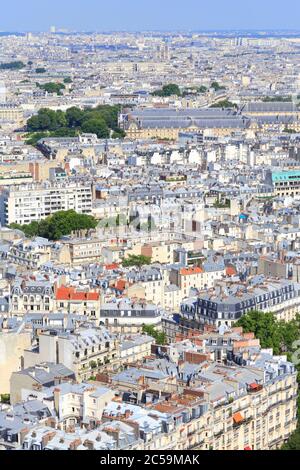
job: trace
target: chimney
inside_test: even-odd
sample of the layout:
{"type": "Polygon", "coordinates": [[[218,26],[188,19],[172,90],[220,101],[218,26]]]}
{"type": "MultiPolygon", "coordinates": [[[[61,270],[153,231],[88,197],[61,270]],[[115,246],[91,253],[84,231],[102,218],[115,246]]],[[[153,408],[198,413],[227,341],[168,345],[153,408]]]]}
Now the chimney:
{"type": "Polygon", "coordinates": [[[55,388],[53,393],[54,397],[54,407],[57,414],[59,413],[59,402],[60,394],[60,390],[59,388],[55,388]]]}
{"type": "Polygon", "coordinates": [[[42,437],[42,446],[45,447],[48,443],[51,440],[55,437],[56,433],[56,432],[52,431],[54,432],[50,432],[46,434],[46,435],[42,437]]]}
{"type": "Polygon", "coordinates": [[[79,438],[77,439],[76,439],[70,443],[69,449],[72,450],[77,450],[77,447],[82,444],[82,442],[79,438]]]}

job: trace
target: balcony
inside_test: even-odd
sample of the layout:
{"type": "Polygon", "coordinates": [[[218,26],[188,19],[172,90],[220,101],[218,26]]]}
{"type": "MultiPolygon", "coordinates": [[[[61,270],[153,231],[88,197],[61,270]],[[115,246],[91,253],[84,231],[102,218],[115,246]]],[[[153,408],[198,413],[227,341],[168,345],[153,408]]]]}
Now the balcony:
{"type": "Polygon", "coordinates": [[[247,389],[248,393],[253,394],[258,393],[263,390],[263,386],[259,384],[253,383],[252,385],[251,383],[247,389]]]}
{"type": "Polygon", "coordinates": [[[224,432],[224,429],[220,430],[218,432],[214,433],[214,437],[217,438],[221,436],[224,432]]]}

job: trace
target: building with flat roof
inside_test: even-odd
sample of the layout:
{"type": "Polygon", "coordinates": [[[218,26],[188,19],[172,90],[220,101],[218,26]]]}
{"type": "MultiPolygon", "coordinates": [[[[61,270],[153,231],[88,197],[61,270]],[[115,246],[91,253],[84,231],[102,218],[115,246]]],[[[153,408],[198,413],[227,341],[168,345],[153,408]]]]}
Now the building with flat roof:
{"type": "Polygon", "coordinates": [[[273,183],[275,193],[279,196],[285,197],[287,196],[289,197],[300,198],[300,170],[289,170],[285,171],[272,171],[272,185],[273,183]]]}
{"type": "Polygon", "coordinates": [[[3,225],[8,225],[12,223],[22,224],[28,224],[34,221],[39,221],[58,211],[74,210],[79,213],[87,214],[91,214],[92,210],[92,189],[90,183],[83,183],[69,182],[67,183],[51,183],[40,185],[38,184],[4,187],[0,193],[0,220],[3,225]]]}

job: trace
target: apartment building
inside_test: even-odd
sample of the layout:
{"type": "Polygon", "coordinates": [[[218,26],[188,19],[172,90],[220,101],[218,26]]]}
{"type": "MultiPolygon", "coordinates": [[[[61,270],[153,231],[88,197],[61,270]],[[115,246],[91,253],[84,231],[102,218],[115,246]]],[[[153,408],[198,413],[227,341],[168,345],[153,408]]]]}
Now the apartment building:
{"type": "Polygon", "coordinates": [[[54,330],[45,331],[40,333],[38,347],[34,346],[30,349],[24,351],[24,359],[25,367],[27,367],[47,361],[55,363],[61,363],[73,371],[78,382],[90,379],[90,377],[106,368],[112,368],[120,365],[120,358],[119,342],[115,336],[107,331],[107,329],[102,326],[96,328],[93,324],[87,325],[83,323],[72,332],[65,332],[59,333],[54,330]]]}
{"type": "Polygon", "coordinates": [[[36,269],[46,262],[50,261],[51,257],[51,243],[46,239],[39,237],[37,237],[32,240],[23,240],[12,245],[9,250],[7,256],[10,261],[18,265],[26,267],[30,269],[36,269]]]}
{"type": "Polygon", "coordinates": [[[286,171],[278,171],[272,172],[272,182],[274,189],[275,193],[279,196],[285,197],[287,196],[292,197],[299,198],[300,194],[300,170],[288,170],[286,171]]]}
{"type": "Polygon", "coordinates": [[[86,316],[90,320],[95,320],[99,319],[100,315],[100,294],[98,291],[84,290],[75,289],[74,287],[70,287],[60,286],[55,289],[55,294],[56,310],[62,312],[73,314],[86,316]]]}
{"type": "Polygon", "coordinates": [[[174,260],[174,250],[179,247],[179,243],[175,241],[174,242],[170,241],[171,242],[163,242],[165,243],[158,242],[154,242],[146,244],[141,247],[141,255],[151,258],[152,263],[158,262],[162,264],[167,263],[172,263],[174,260]]]}
{"type": "Polygon", "coordinates": [[[16,169],[12,170],[13,171],[2,173],[0,169],[0,186],[4,186],[17,185],[24,183],[32,183],[33,181],[33,177],[31,173],[32,172],[20,171],[16,171],[16,169]]]}
{"type": "MultiPolygon", "coordinates": [[[[76,433],[81,427],[100,432],[108,429],[112,430],[121,423],[125,426],[133,426],[135,438],[126,442],[117,439],[115,449],[129,449],[133,447],[142,450],[273,450],[281,447],[297,426],[297,373],[294,365],[283,356],[274,356],[271,350],[262,350],[249,357],[246,364],[242,367],[233,363],[225,365],[219,362],[211,362],[203,354],[196,364],[189,355],[188,367],[178,358],[164,358],[146,357],[142,367],[127,368],[120,372],[103,373],[96,376],[100,382],[75,384],[71,383],[72,374],[67,368],[44,364],[13,374],[12,383],[26,405],[32,400],[53,404],[52,431],[55,437],[55,428],[76,433]],[[61,383],[65,378],[69,383],[61,383]]],[[[19,445],[31,437],[38,437],[30,431],[24,434],[19,445]]],[[[44,441],[38,448],[48,448],[44,441]]],[[[55,448],[57,444],[55,440],[49,448],[55,448]]],[[[253,348],[249,342],[249,351],[253,348]]]]}
{"type": "Polygon", "coordinates": [[[203,386],[204,396],[211,404],[212,419],[207,422],[208,427],[207,432],[209,436],[209,448],[216,450],[273,450],[279,448],[295,429],[297,425],[296,411],[297,389],[296,372],[293,364],[289,363],[282,357],[277,358],[267,354],[252,366],[247,366],[242,369],[214,364],[208,367],[203,374],[203,379],[207,379],[213,383],[207,383],[203,386]]]}
{"type": "Polygon", "coordinates": [[[122,335],[121,340],[121,347],[120,354],[123,365],[125,363],[132,363],[138,361],[143,361],[143,359],[151,354],[151,347],[154,342],[154,338],[149,336],[145,334],[137,334],[133,335],[122,335]]]}
{"type": "Polygon", "coordinates": [[[212,288],[217,280],[222,279],[226,272],[225,266],[223,262],[204,261],[201,266],[173,267],[170,276],[170,281],[181,289],[182,298],[187,297],[190,293],[190,289],[192,288],[201,290],[207,288],[212,288]]]}
{"type": "Polygon", "coordinates": [[[84,420],[85,421],[89,421],[100,422],[102,418],[103,412],[106,404],[114,398],[115,394],[114,390],[104,387],[99,387],[84,383],[80,384],[70,383],[61,383],[53,388],[54,408],[57,414],[61,429],[67,430],[84,420]]]}
{"type": "Polygon", "coordinates": [[[58,211],[74,210],[79,213],[90,214],[92,211],[92,193],[91,184],[87,183],[82,183],[68,182],[68,184],[56,183],[46,183],[42,185],[36,184],[15,186],[1,189],[0,198],[0,210],[1,224],[8,225],[12,223],[26,224],[43,219],[52,214],[58,211]]]}
{"type": "Polygon", "coordinates": [[[102,254],[103,242],[96,238],[85,238],[75,239],[76,238],[68,240],[62,242],[65,248],[63,256],[60,257],[60,261],[65,264],[78,265],[91,263],[95,262],[99,262],[102,258],[102,254]]]}
{"type": "Polygon", "coordinates": [[[47,361],[45,361],[25,368],[19,371],[15,371],[11,374],[10,383],[10,403],[13,405],[22,401],[22,391],[25,389],[32,391],[37,390],[42,387],[49,387],[58,385],[62,381],[71,381],[75,380],[74,372],[62,364],[58,364],[47,361]]]}
{"type": "Polygon", "coordinates": [[[0,381],[0,394],[8,394],[10,390],[10,377],[13,372],[21,370],[23,363],[23,350],[31,346],[31,331],[17,328],[9,328],[8,320],[7,319],[0,321],[0,373],[1,380],[0,381]]]}
{"type": "Polygon", "coordinates": [[[196,298],[190,298],[182,302],[181,307],[181,318],[183,324],[192,328],[202,328],[204,324],[208,324],[218,326],[224,325],[231,326],[243,315],[252,310],[256,310],[274,313],[278,320],[290,321],[295,318],[300,311],[300,285],[291,281],[282,279],[283,280],[271,279],[265,280],[259,279],[256,284],[247,286],[242,284],[238,284],[225,287],[220,285],[206,293],[202,293],[196,298]]]}
{"type": "Polygon", "coordinates": [[[8,122],[12,122],[16,124],[16,125],[20,125],[23,123],[24,117],[23,111],[21,107],[11,104],[7,103],[0,104],[0,121],[8,122]]]}
{"type": "Polygon", "coordinates": [[[297,252],[293,252],[289,253],[285,252],[270,254],[260,257],[258,263],[258,274],[262,274],[268,277],[272,277],[288,279],[298,283],[300,282],[300,258],[297,252]]]}
{"type": "Polygon", "coordinates": [[[139,333],[142,331],[144,325],[152,325],[160,328],[161,320],[161,309],[154,305],[141,301],[136,301],[124,298],[115,302],[105,303],[101,305],[100,316],[100,322],[108,328],[112,333],[130,333],[128,334],[139,333]]]}
{"type": "Polygon", "coordinates": [[[25,433],[22,437],[22,444],[20,448],[23,450],[65,450],[63,451],[71,450],[108,451],[122,449],[133,450],[138,448],[139,440],[136,436],[136,433],[133,425],[127,424],[120,421],[112,423],[106,423],[103,427],[89,430],[84,428],[76,427],[72,427],[65,429],[55,429],[49,425],[43,424],[37,426],[32,430],[25,433]]]}
{"type": "Polygon", "coordinates": [[[160,269],[155,267],[144,267],[141,271],[137,271],[133,270],[127,273],[127,278],[129,285],[127,289],[127,293],[128,297],[132,298],[136,297],[149,303],[159,306],[163,306],[164,298],[164,290],[165,282],[163,278],[163,275],[160,269]]]}
{"type": "Polygon", "coordinates": [[[47,281],[38,281],[17,279],[11,287],[10,296],[10,312],[12,316],[23,316],[27,313],[42,313],[53,312],[54,304],[54,292],[53,285],[47,281]]]}

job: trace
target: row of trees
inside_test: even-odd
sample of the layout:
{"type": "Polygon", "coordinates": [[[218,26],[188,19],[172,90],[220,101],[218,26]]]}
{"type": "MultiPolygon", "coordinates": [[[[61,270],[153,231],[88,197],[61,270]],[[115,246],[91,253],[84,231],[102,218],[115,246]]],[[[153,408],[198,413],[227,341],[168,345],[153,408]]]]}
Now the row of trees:
{"type": "Polygon", "coordinates": [[[35,71],[37,74],[41,74],[46,73],[46,69],[43,67],[39,67],[35,69],[35,71]]]}
{"type": "MultiPolygon", "coordinates": [[[[274,354],[279,355],[286,354],[289,360],[292,360],[292,356],[294,352],[294,343],[300,339],[300,316],[298,315],[295,320],[287,322],[281,321],[277,321],[272,313],[265,313],[257,311],[253,311],[243,316],[237,323],[237,326],[241,326],[245,332],[253,332],[260,341],[262,348],[273,348],[274,354]]],[[[297,404],[298,412],[298,425],[296,430],[289,439],[287,443],[283,445],[282,450],[300,450],[300,427],[299,423],[300,409],[300,397],[298,393],[298,400],[297,404]]],[[[300,381],[300,364],[296,365],[298,373],[297,377],[298,385],[300,381]]]]}
{"type": "Polygon", "coordinates": [[[265,102],[292,102],[292,97],[290,96],[274,96],[276,97],[265,96],[262,101],[265,102]]]}
{"type": "Polygon", "coordinates": [[[237,104],[230,101],[226,99],[221,101],[220,101],[210,106],[212,108],[237,108],[237,104]]]}
{"type": "Polygon", "coordinates": [[[88,108],[83,110],[77,107],[70,107],[66,112],[59,110],[55,111],[47,108],[43,108],[39,110],[37,115],[31,117],[27,122],[27,131],[29,132],[28,143],[36,141],[34,133],[40,132],[39,138],[49,135],[54,137],[67,136],[73,136],[83,132],[96,134],[98,138],[109,138],[111,134],[113,138],[120,138],[125,136],[125,132],[118,127],[118,120],[119,106],[101,105],[95,108],[88,108]]]}
{"type": "Polygon", "coordinates": [[[14,223],[10,225],[10,228],[21,230],[28,237],[40,236],[52,240],[57,240],[66,235],[69,235],[73,232],[79,230],[87,230],[96,228],[97,224],[97,220],[93,217],[89,215],[76,213],[73,209],[66,211],[59,211],[48,217],[40,221],[34,221],[29,224],[21,225],[14,223]]]}
{"type": "MultiPolygon", "coordinates": [[[[174,96],[172,95],[179,96],[185,96],[193,94],[201,94],[206,93],[208,89],[204,86],[188,88],[184,89],[181,93],[181,91],[178,85],[172,83],[163,86],[162,89],[156,90],[151,94],[154,96],[165,97],[174,96]]],[[[223,90],[226,88],[225,87],[220,85],[218,82],[214,81],[213,83],[212,81],[211,88],[212,88],[216,91],[223,90]]]]}
{"type": "Polygon", "coordinates": [[[25,67],[25,64],[21,61],[12,61],[14,62],[2,63],[0,65],[0,69],[3,70],[19,70],[25,67]]]}

